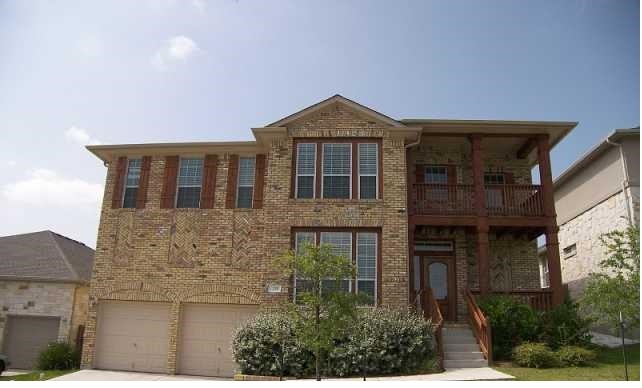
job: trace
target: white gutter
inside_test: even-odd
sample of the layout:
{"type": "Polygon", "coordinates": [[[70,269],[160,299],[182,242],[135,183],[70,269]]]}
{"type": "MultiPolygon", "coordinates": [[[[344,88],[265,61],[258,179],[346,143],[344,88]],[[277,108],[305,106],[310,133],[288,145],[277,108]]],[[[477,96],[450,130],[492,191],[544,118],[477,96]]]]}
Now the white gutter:
{"type": "Polygon", "coordinates": [[[606,143],[613,146],[617,146],[619,149],[620,158],[622,167],[623,176],[623,180],[621,183],[622,192],[623,192],[626,203],[627,219],[629,226],[633,225],[632,208],[631,210],[632,205],[627,190],[629,183],[629,177],[627,165],[624,153],[622,144],[612,141],[611,138],[614,134],[612,134],[606,138],[606,143]]]}

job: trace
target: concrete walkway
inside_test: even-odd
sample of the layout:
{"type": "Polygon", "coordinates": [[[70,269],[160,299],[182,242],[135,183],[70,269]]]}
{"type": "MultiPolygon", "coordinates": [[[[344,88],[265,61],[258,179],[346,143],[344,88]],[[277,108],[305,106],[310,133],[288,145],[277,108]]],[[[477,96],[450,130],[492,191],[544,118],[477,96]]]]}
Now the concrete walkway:
{"type": "MultiPolygon", "coordinates": [[[[620,347],[622,345],[622,341],[621,337],[611,336],[613,335],[604,334],[596,332],[589,332],[593,336],[591,342],[595,344],[612,348],[620,347]]],[[[634,340],[625,338],[625,344],[628,345],[637,343],[639,342],[634,340]]]]}
{"type": "MultiPolygon", "coordinates": [[[[515,378],[510,375],[500,372],[489,367],[482,367],[478,368],[451,368],[442,373],[418,375],[400,376],[373,377],[369,378],[367,376],[367,381],[468,381],[491,380],[511,380],[515,378]]],[[[345,378],[343,379],[326,379],[329,380],[362,380],[362,378],[345,378]]],[[[293,382],[298,380],[289,380],[293,382]]]]}
{"type": "Polygon", "coordinates": [[[193,381],[216,380],[225,380],[229,381],[232,379],[198,376],[174,375],[148,373],[117,371],[93,370],[81,370],[76,372],[54,378],[49,381],[193,381]]]}
{"type": "Polygon", "coordinates": [[[31,370],[13,369],[8,369],[2,373],[2,377],[7,377],[16,376],[29,373],[31,372],[31,370]]]}

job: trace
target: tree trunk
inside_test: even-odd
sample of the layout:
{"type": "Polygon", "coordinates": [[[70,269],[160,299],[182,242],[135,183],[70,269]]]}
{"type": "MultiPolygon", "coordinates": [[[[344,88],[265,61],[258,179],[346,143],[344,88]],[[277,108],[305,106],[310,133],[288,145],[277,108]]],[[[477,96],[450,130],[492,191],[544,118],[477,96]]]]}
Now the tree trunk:
{"type": "Polygon", "coordinates": [[[319,344],[320,318],[320,306],[317,305],[315,308],[317,310],[315,311],[316,315],[315,319],[317,334],[317,342],[315,352],[315,359],[316,379],[317,381],[321,381],[320,370],[320,348],[319,344]]]}

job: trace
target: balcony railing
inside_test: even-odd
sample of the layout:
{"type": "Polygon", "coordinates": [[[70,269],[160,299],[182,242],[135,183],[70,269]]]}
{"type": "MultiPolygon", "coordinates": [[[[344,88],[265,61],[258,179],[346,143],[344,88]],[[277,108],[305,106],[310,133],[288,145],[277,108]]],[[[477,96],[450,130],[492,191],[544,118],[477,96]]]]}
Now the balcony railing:
{"type": "MultiPolygon", "coordinates": [[[[515,290],[507,292],[495,291],[491,291],[491,294],[496,295],[502,295],[511,296],[531,306],[534,310],[541,311],[545,311],[549,310],[553,307],[552,296],[552,291],[549,289],[543,289],[539,290],[515,290]]],[[[472,294],[479,296],[479,290],[473,290],[472,294]]]]}
{"type": "MultiPolygon", "coordinates": [[[[416,215],[475,215],[475,191],[473,185],[425,184],[414,184],[414,210],[416,215]]],[[[539,185],[506,184],[508,185],[485,185],[485,200],[488,216],[540,216],[544,215],[543,199],[539,185]]]]}

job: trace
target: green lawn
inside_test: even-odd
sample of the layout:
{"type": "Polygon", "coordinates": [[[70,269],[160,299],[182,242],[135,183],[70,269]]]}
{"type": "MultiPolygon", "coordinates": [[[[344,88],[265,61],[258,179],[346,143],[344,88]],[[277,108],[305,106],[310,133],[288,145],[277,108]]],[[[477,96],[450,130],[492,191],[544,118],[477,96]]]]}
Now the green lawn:
{"type": "MultiPolygon", "coordinates": [[[[516,367],[508,363],[499,363],[493,368],[502,372],[515,376],[517,380],[532,381],[555,380],[561,381],[566,380],[576,381],[585,380],[624,380],[624,365],[622,359],[621,347],[617,349],[597,348],[598,358],[596,365],[585,367],[578,367],[558,368],[540,369],[516,367]]],[[[626,347],[629,375],[629,380],[640,380],[640,349],[639,345],[631,345],[626,347]]]]}
{"type": "Polygon", "coordinates": [[[0,376],[0,381],[41,381],[46,380],[77,371],[75,370],[53,370],[49,371],[35,371],[25,374],[18,375],[14,376],[0,376]]]}

